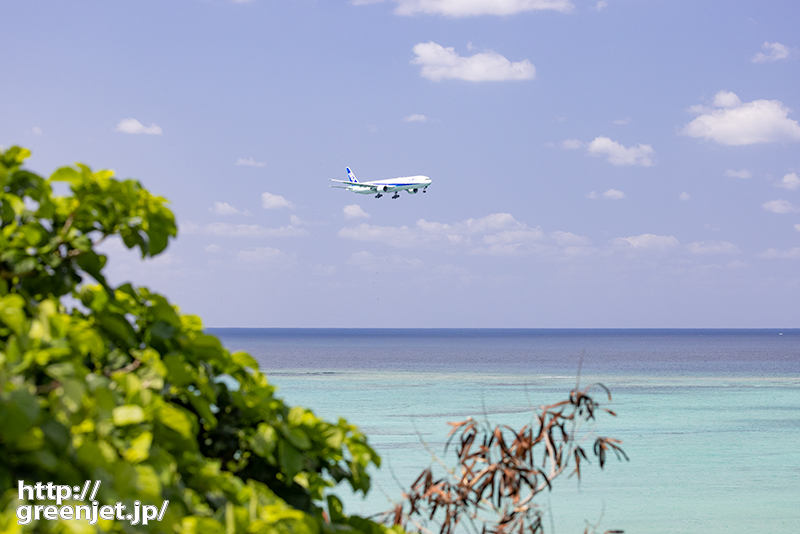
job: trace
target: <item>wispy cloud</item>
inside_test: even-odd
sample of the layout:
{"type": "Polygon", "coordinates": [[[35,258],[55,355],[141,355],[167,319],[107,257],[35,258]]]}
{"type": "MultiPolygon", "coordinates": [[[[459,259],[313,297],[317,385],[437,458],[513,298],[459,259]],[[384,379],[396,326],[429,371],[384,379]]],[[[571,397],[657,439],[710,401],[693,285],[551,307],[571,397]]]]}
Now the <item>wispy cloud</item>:
{"type": "Polygon", "coordinates": [[[238,158],[235,166],[243,166],[262,167],[266,166],[266,162],[258,162],[251,158],[238,158]]]}
{"type": "Polygon", "coordinates": [[[590,253],[595,250],[587,238],[564,232],[557,232],[547,235],[538,227],[530,227],[507,213],[497,213],[474,219],[468,219],[454,223],[443,223],[420,219],[415,225],[397,227],[372,225],[364,223],[357,226],[343,228],[339,232],[340,237],[351,240],[378,242],[401,248],[433,248],[476,255],[508,255],[523,254],[554,255],[561,254],[576,255],[580,249],[585,253],[590,253]]]}
{"type": "Polygon", "coordinates": [[[117,125],[115,131],[131,134],[138,134],[161,135],[162,131],[161,127],[153,124],[147,127],[137,120],[132,118],[121,119],[117,125]]]}
{"type": "Polygon", "coordinates": [[[680,244],[676,238],[672,236],[657,235],[656,234],[641,234],[636,236],[622,237],[614,239],[609,242],[612,247],[623,250],[652,251],[665,251],[678,248],[680,244]]]}
{"type": "Polygon", "coordinates": [[[751,171],[744,169],[736,170],[729,169],[725,171],[725,177],[731,177],[743,179],[748,179],[752,177],[751,171]]]}
{"type": "Polygon", "coordinates": [[[370,215],[366,212],[357,204],[352,204],[344,207],[343,211],[345,218],[349,220],[363,218],[370,218],[370,215]]]}
{"type": "Polygon", "coordinates": [[[617,119],[613,121],[613,124],[618,125],[625,125],[629,123],[630,123],[631,119],[629,118],[624,118],[620,119],[617,119]]]}
{"type": "Polygon", "coordinates": [[[626,196],[624,192],[612,188],[604,192],[602,196],[606,199],[614,200],[618,200],[626,198],[626,196]]]}
{"type": "Polygon", "coordinates": [[[202,225],[189,222],[180,225],[180,234],[199,234],[226,237],[259,238],[270,237],[300,237],[308,235],[308,231],[293,224],[288,225],[277,228],[264,227],[260,225],[249,225],[218,222],[202,225]]]}
{"type": "Polygon", "coordinates": [[[415,258],[407,258],[397,255],[377,256],[367,251],[352,253],[346,264],[368,271],[405,270],[410,270],[424,267],[424,263],[420,260],[415,258]]]}
{"type": "Polygon", "coordinates": [[[614,141],[607,137],[600,136],[594,139],[588,146],[588,153],[597,156],[606,156],[609,163],[618,166],[638,165],[641,166],[651,166],[655,165],[654,157],[655,153],[652,146],[640,144],[636,146],[626,147],[621,144],[614,141]]]}
{"type": "Polygon", "coordinates": [[[492,51],[480,53],[467,57],[458,56],[453,47],[446,48],[432,41],[427,43],[419,43],[412,48],[416,56],[410,63],[417,65],[421,65],[420,76],[437,82],[446,79],[456,79],[475,82],[492,81],[527,80],[535,77],[535,67],[527,60],[512,62],[503,56],[492,51]]]}
{"type": "Polygon", "coordinates": [[[774,248],[768,249],[759,255],[759,257],[770,259],[800,259],[800,247],[795,247],[790,249],[784,250],[772,249],[774,248]]]}
{"type": "Polygon", "coordinates": [[[789,109],[778,100],[757,100],[743,104],[735,93],[720,90],[714,97],[713,109],[696,106],[690,109],[702,114],[683,127],[682,134],[693,137],[710,139],[720,144],[735,146],[774,142],[800,141],[800,124],[796,121],[788,118],[789,109]]]}
{"type": "Polygon", "coordinates": [[[691,196],[686,192],[684,190],[679,196],[679,200],[684,201],[682,202],[687,202],[691,200],[691,196]]]}
{"type": "Polygon", "coordinates": [[[291,202],[285,199],[283,196],[272,194],[268,192],[264,192],[262,195],[262,205],[264,209],[280,209],[284,208],[291,209],[295,209],[295,205],[291,202]]]}
{"type": "Polygon", "coordinates": [[[251,213],[247,210],[240,210],[234,207],[227,203],[216,201],[218,202],[214,202],[214,206],[208,209],[210,212],[219,215],[248,215],[251,213]]]}
{"type": "Polygon", "coordinates": [[[239,262],[244,263],[271,264],[282,263],[291,258],[287,254],[280,250],[270,247],[251,247],[238,252],[236,257],[239,262]]]}
{"type": "MultiPolygon", "coordinates": [[[[452,17],[463,17],[487,15],[507,16],[525,12],[544,10],[551,10],[565,13],[573,11],[575,5],[569,0],[433,0],[394,0],[397,6],[394,12],[399,15],[407,16],[420,14],[435,15],[442,15],[452,17]]],[[[359,4],[376,3],[370,0],[355,0],[359,4]]]]}
{"type": "Polygon", "coordinates": [[[797,190],[800,186],[800,177],[795,173],[787,173],[782,179],[780,183],[776,184],[778,186],[790,190],[797,190]]]}
{"type": "Polygon", "coordinates": [[[728,254],[738,254],[741,252],[737,246],[732,243],[723,241],[721,242],[712,241],[710,242],[693,242],[686,246],[687,250],[692,254],[699,255],[728,254]]]}
{"type": "Polygon", "coordinates": [[[415,122],[430,122],[431,120],[430,118],[422,114],[414,114],[403,117],[402,122],[408,123],[415,122]]]}
{"type": "Polygon", "coordinates": [[[577,139],[567,139],[560,142],[560,147],[565,150],[572,150],[579,149],[583,146],[583,142],[577,139]]]}
{"type": "Polygon", "coordinates": [[[776,42],[774,43],[764,42],[762,45],[762,49],[768,53],[761,52],[757,53],[752,59],[752,63],[761,63],[777,61],[788,58],[790,54],[788,47],[780,43],[776,42]]]}
{"type": "Polygon", "coordinates": [[[772,200],[766,202],[762,204],[763,209],[770,212],[778,214],[783,214],[790,213],[798,211],[798,209],[786,200],[772,200]]]}

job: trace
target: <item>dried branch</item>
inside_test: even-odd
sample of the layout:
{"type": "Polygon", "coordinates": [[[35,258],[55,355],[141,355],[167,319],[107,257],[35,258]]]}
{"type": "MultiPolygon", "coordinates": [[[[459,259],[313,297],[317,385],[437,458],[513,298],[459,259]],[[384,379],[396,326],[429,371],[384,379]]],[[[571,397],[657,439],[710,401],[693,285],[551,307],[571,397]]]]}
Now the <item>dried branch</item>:
{"type": "MultiPolygon", "coordinates": [[[[434,454],[434,459],[445,468],[445,475],[436,477],[432,467],[423,470],[396,506],[381,516],[384,522],[427,534],[433,532],[429,524],[434,525],[440,534],[453,534],[461,524],[479,534],[544,533],[541,508],[533,502],[536,496],[546,489],[552,489],[552,482],[574,462],[571,475],[581,476],[581,461],[590,461],[584,444],[593,434],[582,430],[583,423],[594,420],[598,409],[613,416],[614,412],[600,406],[588,392],[594,386],[601,388],[611,401],[610,391],[600,383],[583,389],[573,389],[567,400],[541,407],[534,415],[537,429],[527,425],[517,432],[509,426],[478,422],[471,418],[448,424],[452,427],[447,437],[445,452],[453,444],[458,465],[452,469],[434,454]],[[541,451],[542,463],[537,465],[537,451],[541,451]]],[[[629,460],[616,438],[596,437],[592,450],[602,469],[610,452],[620,460],[629,460]]]]}

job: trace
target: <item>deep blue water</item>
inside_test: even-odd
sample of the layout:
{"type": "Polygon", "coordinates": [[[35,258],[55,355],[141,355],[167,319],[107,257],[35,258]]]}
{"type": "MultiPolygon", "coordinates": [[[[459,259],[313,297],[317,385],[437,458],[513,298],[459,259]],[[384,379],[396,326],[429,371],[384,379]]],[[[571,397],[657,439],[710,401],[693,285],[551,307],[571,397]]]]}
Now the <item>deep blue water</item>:
{"type": "Polygon", "coordinates": [[[454,371],[495,373],[520,372],[577,372],[581,352],[585,349],[584,369],[590,372],[668,374],[750,374],[755,375],[800,373],[800,329],[721,330],[717,329],[449,329],[275,329],[221,328],[209,330],[240,350],[247,350],[267,369],[303,369],[435,371],[454,371]]]}
{"type": "Polygon", "coordinates": [[[367,500],[343,494],[348,511],[367,514],[388,509],[401,490],[394,478],[406,486],[431,459],[422,442],[440,452],[450,422],[474,415],[518,427],[530,422],[533,407],[562,400],[575,385],[580,365],[582,385],[600,381],[611,389],[614,399],[607,404],[620,415],[599,420],[596,429],[603,435],[621,438],[631,462],[611,463],[601,472],[596,465],[585,468],[583,481],[558,479],[555,490],[540,501],[548,510],[547,526],[559,533],[579,533],[602,517],[601,531],[619,527],[630,533],[800,532],[800,330],[583,330],[407,329],[211,329],[231,350],[245,350],[254,356],[288,402],[308,406],[326,418],[344,417],[361,427],[384,459],[384,467],[374,475],[374,488],[367,500]]]}

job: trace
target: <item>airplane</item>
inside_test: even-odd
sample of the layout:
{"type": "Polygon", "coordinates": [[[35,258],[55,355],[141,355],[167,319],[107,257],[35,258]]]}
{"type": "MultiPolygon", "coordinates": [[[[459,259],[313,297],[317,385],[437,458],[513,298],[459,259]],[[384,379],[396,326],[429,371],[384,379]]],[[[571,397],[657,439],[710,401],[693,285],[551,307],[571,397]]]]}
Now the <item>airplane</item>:
{"type": "Polygon", "coordinates": [[[410,194],[415,194],[421,189],[424,194],[427,188],[433,181],[428,177],[420,175],[408,177],[401,177],[392,179],[366,182],[359,182],[348,166],[346,169],[349,181],[330,179],[336,183],[348,184],[343,186],[337,185],[330,186],[336,188],[341,188],[361,194],[369,194],[376,193],[375,198],[383,197],[383,193],[394,192],[393,199],[399,198],[399,191],[405,190],[410,194]]]}

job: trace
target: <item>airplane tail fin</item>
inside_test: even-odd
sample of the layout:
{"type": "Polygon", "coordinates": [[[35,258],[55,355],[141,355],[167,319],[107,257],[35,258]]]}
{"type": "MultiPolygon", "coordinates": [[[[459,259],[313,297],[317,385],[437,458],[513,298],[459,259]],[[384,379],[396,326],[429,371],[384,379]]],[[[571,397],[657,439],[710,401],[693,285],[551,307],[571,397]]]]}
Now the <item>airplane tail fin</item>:
{"type": "Polygon", "coordinates": [[[354,183],[358,183],[358,181],[357,179],[349,167],[346,167],[346,171],[350,182],[354,183]]]}

